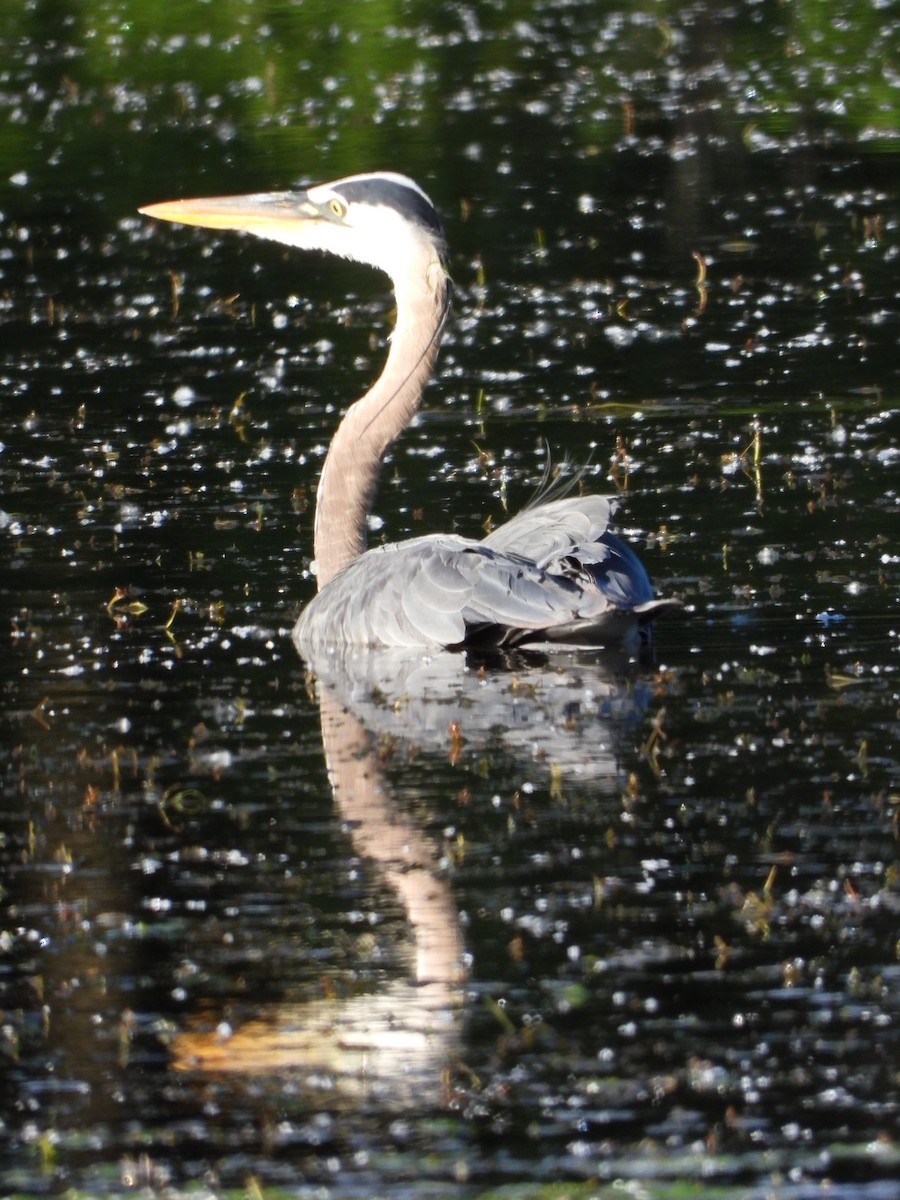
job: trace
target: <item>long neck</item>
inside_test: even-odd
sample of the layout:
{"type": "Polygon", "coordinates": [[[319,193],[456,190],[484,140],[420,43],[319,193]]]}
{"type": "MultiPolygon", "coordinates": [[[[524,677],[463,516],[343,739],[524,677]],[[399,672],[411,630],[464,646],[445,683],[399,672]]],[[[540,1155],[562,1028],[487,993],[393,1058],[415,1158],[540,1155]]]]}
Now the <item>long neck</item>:
{"type": "Polygon", "coordinates": [[[383,373],[368,392],[349,409],[330,443],[318,488],[314,546],[319,589],[343,567],[366,549],[366,526],[377,485],[381,464],[392,443],[411,421],[419,407],[423,390],[431,375],[447,309],[449,282],[441,264],[433,260],[419,271],[409,273],[414,284],[396,288],[397,321],[383,373]]]}

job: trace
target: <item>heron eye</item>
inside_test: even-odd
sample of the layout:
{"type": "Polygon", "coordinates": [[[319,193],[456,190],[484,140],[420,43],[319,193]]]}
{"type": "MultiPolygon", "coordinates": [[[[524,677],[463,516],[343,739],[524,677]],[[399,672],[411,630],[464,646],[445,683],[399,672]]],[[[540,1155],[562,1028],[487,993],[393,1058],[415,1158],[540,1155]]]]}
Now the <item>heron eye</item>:
{"type": "Polygon", "coordinates": [[[343,202],[336,198],[332,198],[329,202],[329,208],[332,215],[338,219],[343,220],[346,214],[347,209],[343,202]]]}

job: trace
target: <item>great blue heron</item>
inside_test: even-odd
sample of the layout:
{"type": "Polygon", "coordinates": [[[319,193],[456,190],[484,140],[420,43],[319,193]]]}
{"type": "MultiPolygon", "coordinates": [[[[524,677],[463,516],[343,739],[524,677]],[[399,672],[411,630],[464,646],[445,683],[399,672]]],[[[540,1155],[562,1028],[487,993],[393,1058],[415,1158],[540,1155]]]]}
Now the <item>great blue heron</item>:
{"type": "Polygon", "coordinates": [[[366,550],[366,527],[381,465],[393,442],[414,417],[433,368],[451,300],[444,232],[431,200],[413,180],[390,171],[355,175],[302,190],[156,203],[141,209],[144,214],[184,224],[246,232],[297,248],[322,250],[381,269],[392,279],[398,314],[383,372],[367,393],[348,409],[331,442],[318,485],[314,542],[318,595],[305,607],[294,629],[294,640],[306,656],[335,645],[506,648],[545,642],[596,645],[617,641],[627,630],[646,629],[656,615],[675,601],[655,599],[646,571],[632,550],[608,531],[616,499],[597,495],[573,496],[535,504],[479,541],[451,534],[427,535],[366,550]]]}

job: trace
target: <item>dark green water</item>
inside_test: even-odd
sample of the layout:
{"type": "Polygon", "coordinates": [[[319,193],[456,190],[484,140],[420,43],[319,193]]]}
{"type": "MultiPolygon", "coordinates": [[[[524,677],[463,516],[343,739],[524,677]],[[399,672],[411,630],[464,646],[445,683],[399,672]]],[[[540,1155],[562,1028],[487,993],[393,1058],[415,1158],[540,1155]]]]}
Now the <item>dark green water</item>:
{"type": "Polygon", "coordinates": [[[269,5],[7,4],[0,22],[0,600],[9,643],[2,667],[0,823],[0,1193],[382,1196],[671,1196],[897,1198],[900,1083],[898,444],[898,132],[896,6],[885,4],[612,5],[579,3],[269,5]],[[454,318],[424,412],[388,462],[376,510],[388,538],[453,527],[471,534],[527,501],[551,463],[586,464],[590,487],[623,491],[622,526],[662,591],[685,601],[646,661],[525,661],[428,677],[428,704],[399,671],[373,691],[342,673],[318,696],[288,637],[310,590],[311,506],[323,453],[340,411],[377,373],[392,314],[385,282],[367,271],[240,239],[155,225],[134,212],[154,199],[284,186],[376,167],[406,171],[427,188],[446,219],[456,293],[454,318]]]}

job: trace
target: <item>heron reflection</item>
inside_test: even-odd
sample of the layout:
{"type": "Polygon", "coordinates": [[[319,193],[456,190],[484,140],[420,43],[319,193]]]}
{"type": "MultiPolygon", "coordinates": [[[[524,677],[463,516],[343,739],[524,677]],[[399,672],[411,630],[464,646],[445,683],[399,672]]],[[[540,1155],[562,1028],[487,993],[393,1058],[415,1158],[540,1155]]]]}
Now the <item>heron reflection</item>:
{"type": "Polygon", "coordinates": [[[653,691],[653,676],[621,659],[589,653],[518,654],[503,662],[444,652],[367,650],[347,647],[312,660],[327,770],[336,805],[356,855],[377,867],[385,891],[400,900],[406,920],[405,967],[372,993],[264,1006],[243,1023],[196,1025],[176,1037],[172,1046],[176,1066],[182,1069],[250,1074],[289,1071],[321,1080],[343,1093],[373,1092],[392,1105],[444,1099],[446,1070],[461,1058],[467,1007],[463,933],[442,849],[394,800],[382,750],[388,745],[430,757],[448,754],[451,727],[462,748],[457,768],[471,779],[478,759],[514,764],[528,780],[587,786],[604,794],[624,790],[627,750],[653,691]]]}

